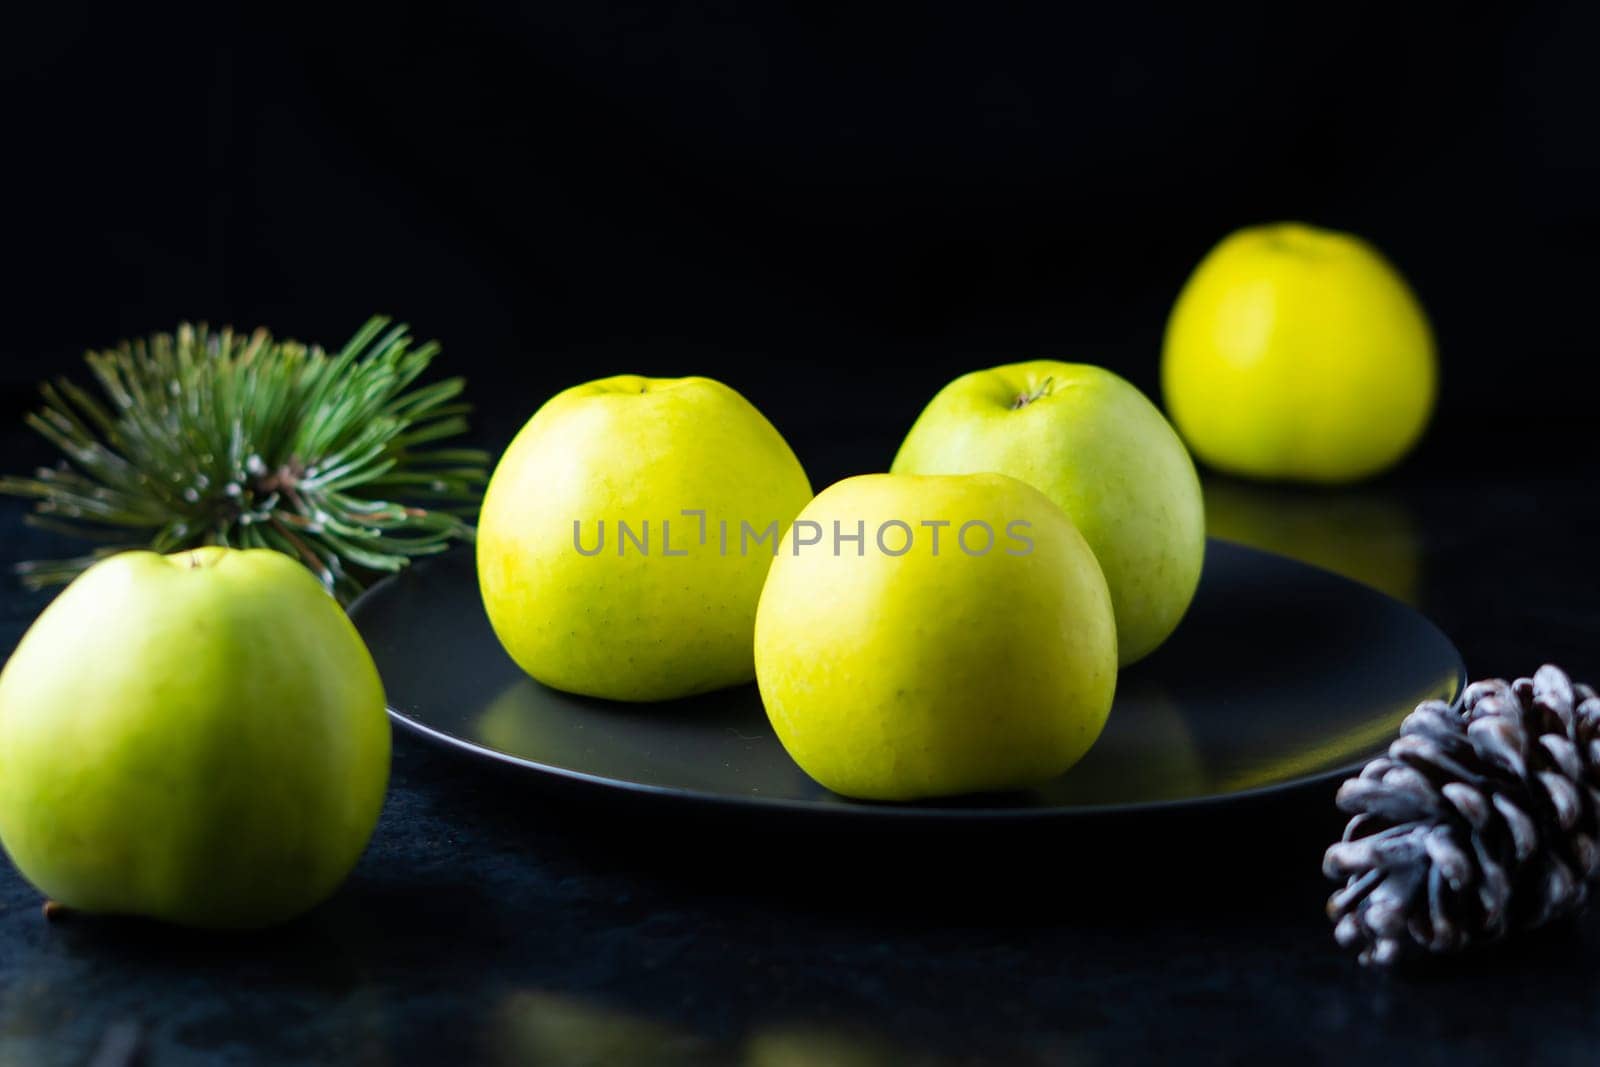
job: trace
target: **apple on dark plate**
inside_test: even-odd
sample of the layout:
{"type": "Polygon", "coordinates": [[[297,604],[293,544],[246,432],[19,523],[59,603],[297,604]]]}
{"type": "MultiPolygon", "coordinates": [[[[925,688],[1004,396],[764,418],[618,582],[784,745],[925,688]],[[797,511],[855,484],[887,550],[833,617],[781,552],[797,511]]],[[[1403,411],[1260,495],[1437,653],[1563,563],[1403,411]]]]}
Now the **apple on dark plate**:
{"type": "Polygon", "coordinates": [[[1424,698],[1455,699],[1465,679],[1461,659],[1447,638],[1421,614],[1379,592],[1317,568],[1243,546],[1211,540],[1198,592],[1182,624],[1156,653],[1121,673],[1106,729],[1083,760],[1059,778],[1029,790],[913,803],[856,802],[831,793],[802,772],[779,744],[752,684],[666,704],[624,704],[563,693],[530,680],[504,653],[483,612],[470,552],[459,552],[422,562],[374,587],[353,606],[352,615],[379,666],[397,725],[464,754],[584,789],[768,813],[807,813],[838,819],[983,820],[1052,820],[1245,802],[1289,789],[1328,786],[1386,748],[1405,715],[1424,698]]]}

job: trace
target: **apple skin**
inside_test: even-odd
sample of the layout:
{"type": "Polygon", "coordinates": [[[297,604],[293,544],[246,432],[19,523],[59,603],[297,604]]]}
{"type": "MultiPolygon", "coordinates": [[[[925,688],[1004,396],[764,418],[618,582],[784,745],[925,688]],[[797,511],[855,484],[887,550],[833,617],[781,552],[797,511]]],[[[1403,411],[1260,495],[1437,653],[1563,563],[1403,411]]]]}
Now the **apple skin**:
{"type": "MultiPolygon", "coordinates": [[[[757,680],[769,718],[784,748],[806,773],[835,793],[863,799],[904,800],[1033,786],[1061,775],[1087,752],[1102,730],[1111,706],[1117,675],[1116,632],[1108,589],[1092,552],[1068,518],[1039,491],[1003,474],[924,476],[877,474],[848,478],[820,493],[795,522],[816,521],[827,534],[822,545],[796,549],[791,542],[774,562],[759,604],[755,633],[757,680]],[[971,556],[952,542],[960,527],[971,520],[987,522],[996,535],[993,549],[971,556]],[[876,544],[876,531],[893,519],[908,524],[914,536],[904,555],[888,555],[876,544]],[[845,543],[835,556],[831,539],[834,520],[847,535],[865,523],[864,555],[845,543]],[[1012,521],[1026,522],[1031,552],[1006,535],[1012,521]],[[935,555],[927,522],[949,521],[935,555]]],[[[905,535],[891,526],[884,535],[889,550],[901,548],[905,535]]],[[[972,532],[973,549],[981,547],[981,531],[972,532]]]]}
{"type": "Polygon", "coordinates": [[[0,840],[23,875],[50,898],[78,911],[142,916],[200,928],[255,928],[291,919],[328,897],[350,873],[376,825],[388,778],[391,739],[382,686],[368,651],[343,611],[301,564],[273,551],[212,548],[164,556],[149,552],[122,553],[93,566],[56,597],[25,635],[0,675],[0,840]]]}
{"type": "Polygon", "coordinates": [[[780,533],[813,495],[798,459],[775,428],[741,395],[720,382],[701,377],[665,379],[623,375],[569,388],[546,402],[521,430],[499,462],[488,485],[478,524],[477,561],[481,595],[493,629],[511,658],[534,679],[563,691],[623,701],[664,701],[746,682],[754,677],[751,639],[758,596],[773,558],[771,540],[739,552],[741,522],[759,531],[776,521],[780,533]],[[618,552],[617,521],[636,531],[649,522],[651,552],[618,552]],[[607,538],[599,555],[584,555],[574,547],[575,520],[585,549],[593,549],[601,521],[607,538]],[[699,544],[699,518],[681,514],[685,508],[705,510],[706,544],[699,544]],[[669,528],[673,557],[662,554],[662,522],[669,528]],[[729,550],[721,551],[719,524],[728,522],[729,550]]]}
{"type": "Polygon", "coordinates": [[[1132,664],[1156,649],[1178,626],[1197,589],[1205,552],[1204,505],[1197,472],[1180,439],[1155,406],[1127,381],[1097,366],[1042,360],[1007,365],[963,375],[940,391],[917,419],[892,463],[894,473],[972,473],[990,471],[1017,477],[1045,493],[1072,520],[1098,558],[1114,604],[1122,665],[1132,664]]]}
{"type": "Polygon", "coordinates": [[[1162,391],[1172,419],[1202,462],[1223,472],[1260,479],[1340,484],[1372,476],[1397,462],[1419,439],[1433,410],[1437,373],[1434,341],[1425,313],[1403,278],[1374,247],[1355,235],[1289,223],[1243,229],[1226,238],[1201,261],[1178,297],[1166,329],[1162,365],[1162,391]]]}

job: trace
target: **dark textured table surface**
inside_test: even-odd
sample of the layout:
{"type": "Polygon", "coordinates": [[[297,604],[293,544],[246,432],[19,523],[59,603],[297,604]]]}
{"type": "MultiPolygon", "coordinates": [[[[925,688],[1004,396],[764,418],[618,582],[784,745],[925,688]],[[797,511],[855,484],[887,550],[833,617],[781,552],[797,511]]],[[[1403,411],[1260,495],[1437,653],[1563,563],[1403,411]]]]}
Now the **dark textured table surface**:
{"type": "MultiPolygon", "coordinates": [[[[846,834],[801,823],[709,818],[696,811],[610,804],[483,769],[399,735],[388,807],[365,859],[336,898],[283,930],[242,937],[202,936],[131,921],[42,919],[39,896],[6,864],[0,871],[0,1063],[403,1062],[854,1064],[1240,1062],[1593,1063],[1600,1054],[1600,919],[1592,915],[1494,952],[1403,976],[1367,973],[1331,945],[1317,861],[1340,824],[1327,790],[1190,819],[1126,821],[1091,831],[972,836],[846,834]]],[[[1582,426],[1564,438],[1501,427],[1515,454],[1474,433],[1431,439],[1417,460],[1376,486],[1338,493],[1284,492],[1213,482],[1210,509],[1218,531],[1342,570],[1414,603],[1454,637],[1473,675],[1525,673],[1547,659],[1600,678],[1596,536],[1600,529],[1582,426]]],[[[0,502],[0,563],[40,553],[51,543],[21,525],[22,505],[0,502]]],[[[0,648],[8,651],[46,600],[5,578],[0,648]]],[[[22,453],[7,436],[6,467],[22,453]]]]}

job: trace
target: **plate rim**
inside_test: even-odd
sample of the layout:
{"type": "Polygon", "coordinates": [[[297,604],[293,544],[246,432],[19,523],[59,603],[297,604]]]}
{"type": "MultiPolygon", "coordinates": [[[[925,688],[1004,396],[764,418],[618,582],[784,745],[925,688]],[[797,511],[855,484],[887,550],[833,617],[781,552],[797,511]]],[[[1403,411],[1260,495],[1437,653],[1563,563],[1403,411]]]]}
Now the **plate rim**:
{"type": "MultiPolygon", "coordinates": [[[[842,804],[707,791],[696,788],[645,783],[544,763],[474,742],[416,720],[386,700],[385,709],[391,722],[417,737],[459,753],[551,777],[570,784],[628,795],[665,798],[678,802],[831,818],[951,821],[969,820],[1008,822],[1172,814],[1208,810],[1326,786],[1358,774],[1370,760],[1386,752],[1392,737],[1351,761],[1332,768],[1262,786],[1187,798],[1023,808],[947,806],[933,800],[927,803],[883,802],[840,797],[842,804]]],[[[1433,631],[1453,654],[1455,671],[1448,700],[1454,707],[1469,681],[1462,653],[1444,630],[1424,612],[1372,586],[1313,563],[1232,540],[1208,535],[1207,540],[1257,555],[1285,561],[1336,578],[1413,615],[1433,631]]],[[[380,591],[403,576],[404,570],[388,575],[360,593],[345,609],[354,626],[357,611],[380,591]]],[[[467,554],[468,548],[413,561],[412,566],[467,554]]]]}

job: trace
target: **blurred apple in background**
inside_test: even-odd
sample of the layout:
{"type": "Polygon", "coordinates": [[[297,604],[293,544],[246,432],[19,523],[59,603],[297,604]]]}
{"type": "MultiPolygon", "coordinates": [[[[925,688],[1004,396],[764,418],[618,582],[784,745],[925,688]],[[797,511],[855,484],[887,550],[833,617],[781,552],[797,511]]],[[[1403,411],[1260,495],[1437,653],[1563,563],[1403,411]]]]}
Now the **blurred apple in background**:
{"type": "Polygon", "coordinates": [[[1245,228],[1226,238],[1201,261],[1179,296],[1166,328],[1161,379],[1168,412],[1189,446],[1203,462],[1219,470],[1252,478],[1344,483],[1372,475],[1396,463],[1419,439],[1433,408],[1437,375],[1434,342],[1426,315],[1404,279],[1374,247],[1357,236],[1294,223],[1245,228]]]}

